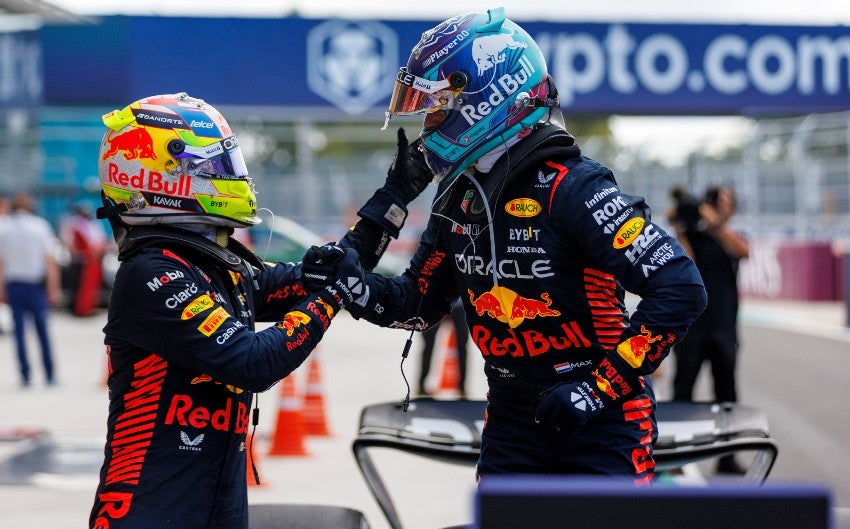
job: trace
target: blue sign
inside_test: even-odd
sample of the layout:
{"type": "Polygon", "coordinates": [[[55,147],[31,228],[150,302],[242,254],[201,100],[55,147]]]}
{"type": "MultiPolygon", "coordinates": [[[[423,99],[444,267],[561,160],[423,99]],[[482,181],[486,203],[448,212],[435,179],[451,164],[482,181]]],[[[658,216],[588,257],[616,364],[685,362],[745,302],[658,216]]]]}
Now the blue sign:
{"type": "Polygon", "coordinates": [[[38,32],[34,29],[23,29],[0,32],[0,108],[16,107],[21,108],[31,108],[41,104],[43,94],[41,48],[38,32]]]}
{"type": "MultiPolygon", "coordinates": [[[[120,106],[148,95],[184,91],[218,105],[285,107],[292,115],[330,112],[342,116],[381,113],[387,105],[398,68],[403,64],[422,33],[440,21],[408,21],[285,19],[216,19],[173,17],[105,17],[98,25],[49,26],[42,29],[45,69],[45,98],[51,104],[120,106]]],[[[685,115],[718,114],[778,115],[850,109],[850,32],[846,27],[665,24],[521,22],[522,26],[537,40],[559,89],[562,105],[568,113],[685,115]]]]}

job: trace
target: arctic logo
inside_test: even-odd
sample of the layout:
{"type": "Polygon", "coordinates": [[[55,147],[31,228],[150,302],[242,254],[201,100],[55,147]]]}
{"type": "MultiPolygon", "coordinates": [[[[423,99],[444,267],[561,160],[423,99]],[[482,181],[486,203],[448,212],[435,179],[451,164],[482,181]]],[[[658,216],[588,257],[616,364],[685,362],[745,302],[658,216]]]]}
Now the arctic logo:
{"type": "Polygon", "coordinates": [[[397,53],[398,45],[395,32],[382,23],[364,20],[353,21],[339,20],[330,20],[311,29],[307,39],[307,84],[313,92],[349,114],[360,114],[391,95],[396,77],[398,61],[397,53]]]}
{"type": "Polygon", "coordinates": [[[478,68],[478,75],[481,76],[488,70],[505,61],[505,49],[527,48],[527,44],[515,41],[512,34],[497,34],[480,37],[474,40],[472,46],[472,56],[478,68]]]}

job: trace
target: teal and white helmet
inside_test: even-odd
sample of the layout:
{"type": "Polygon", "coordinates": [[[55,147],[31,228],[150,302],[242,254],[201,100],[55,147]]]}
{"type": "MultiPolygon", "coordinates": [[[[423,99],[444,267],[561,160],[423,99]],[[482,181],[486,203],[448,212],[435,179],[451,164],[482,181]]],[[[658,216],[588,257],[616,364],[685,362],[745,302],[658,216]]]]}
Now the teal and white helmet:
{"type": "Polygon", "coordinates": [[[503,7],[481,13],[466,13],[449,19],[424,33],[412,52],[406,66],[400,69],[387,114],[387,121],[393,115],[426,114],[425,127],[422,132],[425,160],[437,179],[452,178],[474,163],[482,156],[545,117],[551,107],[557,104],[542,52],[532,38],[517,24],[505,18],[503,7]]]}

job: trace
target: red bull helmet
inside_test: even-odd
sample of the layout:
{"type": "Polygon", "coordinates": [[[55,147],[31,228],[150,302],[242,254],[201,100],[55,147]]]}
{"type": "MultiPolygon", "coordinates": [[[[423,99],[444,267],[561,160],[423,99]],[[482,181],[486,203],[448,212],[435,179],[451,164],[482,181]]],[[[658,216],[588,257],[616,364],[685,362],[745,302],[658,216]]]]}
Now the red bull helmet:
{"type": "Polygon", "coordinates": [[[258,224],[255,192],[236,137],[224,117],[214,108],[201,100],[179,93],[143,98],[120,110],[115,110],[104,115],[103,122],[108,128],[102,140],[99,159],[99,174],[103,193],[108,200],[122,207],[121,220],[130,225],[155,224],[204,224],[216,226],[242,227],[258,224]]]}
{"type": "Polygon", "coordinates": [[[422,132],[425,159],[437,180],[456,176],[484,155],[542,119],[548,114],[548,109],[540,107],[558,105],[554,94],[550,94],[550,82],[544,57],[536,43],[520,26],[505,18],[503,7],[481,13],[469,13],[456,16],[425,32],[413,50],[406,66],[400,69],[387,113],[387,121],[394,115],[426,114],[425,126],[422,132]]]}

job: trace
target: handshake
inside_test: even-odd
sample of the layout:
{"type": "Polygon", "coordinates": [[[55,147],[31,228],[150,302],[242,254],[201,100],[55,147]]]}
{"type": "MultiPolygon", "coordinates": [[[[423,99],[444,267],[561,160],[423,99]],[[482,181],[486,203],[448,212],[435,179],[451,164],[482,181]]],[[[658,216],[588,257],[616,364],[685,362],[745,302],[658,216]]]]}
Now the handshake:
{"type": "Polygon", "coordinates": [[[369,289],[365,279],[365,273],[360,263],[358,253],[349,247],[345,249],[333,243],[327,243],[321,246],[313,246],[306,251],[302,263],[302,283],[305,289],[311,292],[325,291],[330,294],[341,309],[346,307],[354,316],[359,317],[357,308],[365,309],[369,296],[369,289]]]}

